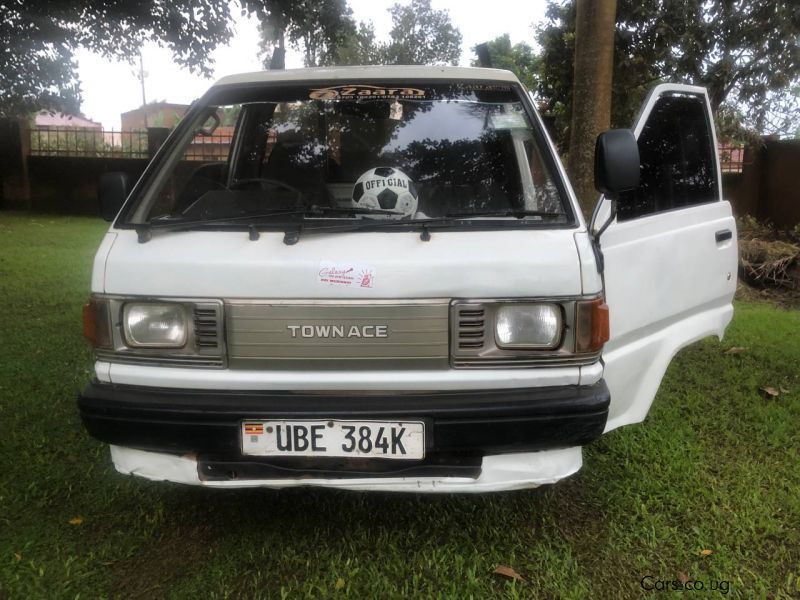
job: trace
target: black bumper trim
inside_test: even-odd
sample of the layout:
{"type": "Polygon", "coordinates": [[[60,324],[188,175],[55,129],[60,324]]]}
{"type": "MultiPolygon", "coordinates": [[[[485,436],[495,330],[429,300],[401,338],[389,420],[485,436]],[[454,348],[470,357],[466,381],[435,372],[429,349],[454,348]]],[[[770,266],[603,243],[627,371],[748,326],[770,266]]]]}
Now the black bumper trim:
{"type": "Polygon", "coordinates": [[[107,443],[161,452],[211,454],[240,459],[240,422],[245,419],[421,419],[426,421],[429,451],[433,455],[509,453],[583,445],[598,437],[604,429],[608,413],[609,391],[603,379],[594,385],[480,390],[414,391],[367,393],[360,391],[334,391],[320,392],[196,390],[125,386],[93,382],[87,385],[77,401],[85,427],[92,436],[107,443]]]}

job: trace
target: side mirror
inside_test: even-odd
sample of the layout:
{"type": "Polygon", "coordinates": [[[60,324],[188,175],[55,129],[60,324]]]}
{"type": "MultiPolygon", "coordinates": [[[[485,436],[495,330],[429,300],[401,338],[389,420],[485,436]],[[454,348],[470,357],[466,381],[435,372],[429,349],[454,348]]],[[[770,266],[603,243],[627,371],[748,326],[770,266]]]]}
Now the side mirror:
{"type": "Polygon", "coordinates": [[[104,220],[109,221],[113,221],[115,217],[120,210],[128,194],[128,175],[123,172],[110,172],[102,175],[99,182],[99,197],[101,208],[101,214],[104,220]]]}
{"type": "Polygon", "coordinates": [[[613,129],[601,133],[597,138],[595,148],[594,175],[596,189],[607,197],[613,199],[617,199],[620,192],[628,191],[636,188],[639,184],[640,170],[640,159],[637,141],[632,131],[628,129],[613,129]]]}

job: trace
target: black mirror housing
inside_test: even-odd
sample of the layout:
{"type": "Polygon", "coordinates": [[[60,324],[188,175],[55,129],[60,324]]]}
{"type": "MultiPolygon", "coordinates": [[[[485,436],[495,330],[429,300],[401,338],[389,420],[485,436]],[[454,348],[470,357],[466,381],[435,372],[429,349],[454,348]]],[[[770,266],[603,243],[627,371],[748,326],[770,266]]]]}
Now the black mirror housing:
{"type": "Polygon", "coordinates": [[[634,189],[639,185],[640,169],[640,159],[637,141],[631,129],[613,129],[601,133],[597,138],[595,148],[594,173],[596,189],[609,198],[617,198],[619,193],[634,189]]]}
{"type": "Polygon", "coordinates": [[[128,177],[127,173],[121,172],[110,172],[102,175],[99,182],[99,188],[98,193],[101,209],[101,214],[104,220],[111,222],[117,215],[127,197],[128,191],[128,177]]]}

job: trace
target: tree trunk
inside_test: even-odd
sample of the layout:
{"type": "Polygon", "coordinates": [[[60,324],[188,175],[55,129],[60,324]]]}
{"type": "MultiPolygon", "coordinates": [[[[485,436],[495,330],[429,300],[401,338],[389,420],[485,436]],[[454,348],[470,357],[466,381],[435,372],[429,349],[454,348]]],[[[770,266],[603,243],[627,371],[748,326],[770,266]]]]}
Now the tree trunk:
{"type": "Polygon", "coordinates": [[[569,151],[567,167],[574,189],[585,215],[590,215],[598,195],[594,187],[593,165],[594,159],[594,146],[597,135],[610,127],[616,7],[616,0],[577,0],[572,114],[569,151]]]}
{"type": "Polygon", "coordinates": [[[274,47],[269,67],[270,70],[281,70],[285,69],[285,32],[283,28],[281,28],[279,34],[278,41],[278,45],[274,47]]]}

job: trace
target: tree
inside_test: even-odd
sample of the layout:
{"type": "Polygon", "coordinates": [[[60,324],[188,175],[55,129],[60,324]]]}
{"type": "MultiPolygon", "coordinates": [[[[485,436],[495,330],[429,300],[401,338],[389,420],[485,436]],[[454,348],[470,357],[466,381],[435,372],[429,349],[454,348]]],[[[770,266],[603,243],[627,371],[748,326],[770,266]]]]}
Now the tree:
{"type": "Polygon", "coordinates": [[[137,2],[77,0],[71,3],[56,3],[43,0],[10,0],[4,3],[0,12],[0,116],[22,115],[41,108],[76,110],[80,99],[74,52],[82,46],[105,56],[129,61],[136,57],[145,42],[152,41],[170,48],[177,64],[209,76],[213,71],[212,50],[231,39],[234,11],[257,17],[261,23],[278,23],[289,38],[307,36],[310,42],[309,53],[323,53],[318,45],[335,46],[342,34],[342,22],[349,14],[345,0],[241,0],[236,4],[221,0],[146,0],[137,2]]]}
{"type": "Polygon", "coordinates": [[[231,36],[229,6],[214,0],[187,0],[126,3],[112,0],[102,3],[80,0],[74,3],[54,3],[45,1],[13,0],[4,4],[0,17],[0,115],[22,115],[41,108],[76,110],[80,98],[74,51],[81,46],[110,57],[130,59],[136,56],[144,41],[155,40],[172,49],[176,62],[208,72],[210,68],[207,53],[231,36]]]}
{"type": "Polygon", "coordinates": [[[259,13],[261,24],[261,44],[264,55],[264,66],[269,68],[272,56],[272,46],[277,45],[282,51],[285,37],[296,48],[301,49],[304,55],[304,65],[311,66],[330,64],[335,61],[339,47],[343,44],[353,25],[352,13],[345,0],[296,0],[287,2],[265,2],[266,10],[259,13]]]}
{"type": "Polygon", "coordinates": [[[462,36],[458,29],[451,23],[448,10],[432,10],[430,0],[414,0],[407,6],[396,4],[389,9],[392,18],[393,26],[390,32],[390,42],[381,49],[384,64],[424,65],[429,64],[457,64],[460,58],[462,36]]]}
{"type": "MultiPolygon", "coordinates": [[[[616,25],[612,101],[612,126],[626,127],[630,125],[647,91],[660,80],[693,83],[708,87],[712,106],[717,112],[717,126],[727,126],[724,135],[736,134],[731,128],[736,123],[762,133],[792,133],[800,123],[800,103],[791,90],[800,82],[800,7],[794,0],[741,0],[735,3],[728,0],[618,0],[616,25]]],[[[537,40],[542,47],[543,68],[538,93],[556,118],[556,137],[563,149],[569,136],[572,90],[571,64],[575,41],[575,2],[557,3],[551,0],[548,7],[547,23],[537,31],[537,40]]]]}
{"type": "Polygon", "coordinates": [[[594,188],[593,165],[595,138],[603,131],[609,128],[610,122],[616,0],[577,0],[574,70],[572,92],[572,111],[569,152],[567,166],[573,187],[586,216],[591,213],[597,195],[594,188]]]}
{"type": "MultiPolygon", "coordinates": [[[[512,71],[528,89],[532,90],[536,88],[541,68],[541,60],[532,47],[523,42],[512,45],[508,34],[504,34],[487,43],[490,58],[493,67],[512,71]]],[[[479,60],[472,60],[472,66],[480,66],[479,60]]]]}
{"type": "Polygon", "coordinates": [[[447,11],[432,10],[429,0],[414,0],[407,6],[396,4],[389,8],[393,23],[388,42],[377,42],[372,23],[357,22],[351,18],[347,19],[337,46],[333,47],[316,61],[306,55],[305,66],[330,65],[412,64],[457,64],[460,57],[461,34],[451,21],[447,11]]]}
{"type": "Polygon", "coordinates": [[[396,4],[389,8],[393,23],[388,42],[382,43],[376,41],[372,23],[356,22],[345,0],[299,0],[294,9],[304,17],[302,21],[295,19],[296,25],[287,30],[281,29],[282,15],[275,15],[262,22],[262,46],[265,67],[269,68],[271,63],[270,46],[277,43],[281,48],[284,30],[288,34],[289,42],[304,54],[305,67],[333,65],[402,64],[457,64],[460,57],[461,34],[451,22],[447,10],[432,10],[429,0],[414,0],[407,6],[396,4]]]}
{"type": "Polygon", "coordinates": [[[342,65],[369,65],[382,63],[381,47],[375,41],[374,25],[368,23],[351,21],[340,45],[337,50],[333,64],[342,65]]]}

